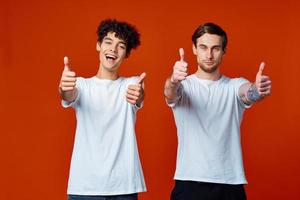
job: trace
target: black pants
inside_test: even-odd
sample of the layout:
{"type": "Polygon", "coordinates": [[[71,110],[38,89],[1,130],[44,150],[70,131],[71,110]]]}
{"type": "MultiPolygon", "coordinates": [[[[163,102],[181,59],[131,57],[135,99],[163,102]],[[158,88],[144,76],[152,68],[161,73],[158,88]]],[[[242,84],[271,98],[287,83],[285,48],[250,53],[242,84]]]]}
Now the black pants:
{"type": "Polygon", "coordinates": [[[68,195],[68,200],[138,200],[138,194],[136,193],[132,194],[118,195],[107,196],[89,195],[68,195]]]}
{"type": "Polygon", "coordinates": [[[173,190],[171,194],[171,200],[246,200],[246,194],[243,185],[218,184],[216,183],[197,182],[193,181],[184,181],[176,180],[174,189],[173,190]]]}

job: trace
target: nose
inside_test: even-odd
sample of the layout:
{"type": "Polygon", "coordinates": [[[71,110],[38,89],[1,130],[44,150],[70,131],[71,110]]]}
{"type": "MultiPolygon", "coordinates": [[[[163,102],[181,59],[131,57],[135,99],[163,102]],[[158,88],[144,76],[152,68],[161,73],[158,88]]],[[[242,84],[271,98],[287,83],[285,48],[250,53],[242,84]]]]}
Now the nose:
{"type": "Polygon", "coordinates": [[[117,52],[117,45],[111,45],[110,50],[111,51],[113,52],[117,52]]]}
{"type": "Polygon", "coordinates": [[[210,49],[208,49],[206,53],[206,57],[209,59],[211,59],[213,56],[212,50],[210,49]]]}

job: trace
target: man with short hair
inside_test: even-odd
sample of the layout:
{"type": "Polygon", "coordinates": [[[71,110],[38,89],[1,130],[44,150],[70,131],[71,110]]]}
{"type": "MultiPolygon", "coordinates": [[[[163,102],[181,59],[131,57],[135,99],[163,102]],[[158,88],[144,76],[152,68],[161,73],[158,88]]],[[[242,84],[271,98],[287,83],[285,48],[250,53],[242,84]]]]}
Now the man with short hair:
{"type": "Polygon", "coordinates": [[[265,64],[261,63],[254,84],[243,78],[229,78],[221,74],[220,69],[221,62],[226,50],[227,40],[227,36],[223,29],[217,25],[212,23],[205,23],[197,28],[192,37],[193,45],[192,49],[197,59],[198,69],[194,74],[188,76],[188,65],[184,58],[184,51],[180,48],[180,60],[175,63],[171,77],[166,80],[164,92],[167,103],[172,109],[176,123],[178,138],[178,148],[176,169],[175,176],[175,186],[171,195],[171,200],[245,200],[246,196],[243,185],[247,183],[244,173],[240,137],[240,126],[244,110],[249,107],[254,103],[261,100],[270,94],[271,90],[271,79],[267,76],[263,75],[263,71],[265,64]]]}
{"type": "Polygon", "coordinates": [[[69,69],[69,61],[67,57],[64,58],[65,67],[60,82],[59,89],[62,99],[62,103],[64,107],[73,107],[76,112],[77,123],[75,139],[71,163],[68,187],[68,200],[137,200],[137,193],[146,191],[143,174],[139,158],[135,132],[136,111],[142,106],[144,97],[143,82],[146,74],[142,73],[139,77],[120,77],[118,71],[125,58],[129,56],[132,49],[137,48],[140,44],[140,36],[135,27],[127,23],[109,19],[101,22],[97,30],[98,38],[96,49],[99,53],[99,58],[100,62],[98,71],[96,75],[90,78],[75,77],[75,73],[69,69]]]}

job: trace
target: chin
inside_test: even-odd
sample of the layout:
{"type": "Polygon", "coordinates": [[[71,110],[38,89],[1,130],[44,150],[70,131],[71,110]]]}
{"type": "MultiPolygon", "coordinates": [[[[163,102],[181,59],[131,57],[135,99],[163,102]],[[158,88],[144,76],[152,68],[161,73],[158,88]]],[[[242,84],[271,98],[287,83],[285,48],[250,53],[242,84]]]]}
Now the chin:
{"type": "Polygon", "coordinates": [[[209,67],[202,65],[200,65],[200,67],[203,71],[207,73],[211,73],[215,72],[218,68],[218,66],[209,66],[209,67]]]}

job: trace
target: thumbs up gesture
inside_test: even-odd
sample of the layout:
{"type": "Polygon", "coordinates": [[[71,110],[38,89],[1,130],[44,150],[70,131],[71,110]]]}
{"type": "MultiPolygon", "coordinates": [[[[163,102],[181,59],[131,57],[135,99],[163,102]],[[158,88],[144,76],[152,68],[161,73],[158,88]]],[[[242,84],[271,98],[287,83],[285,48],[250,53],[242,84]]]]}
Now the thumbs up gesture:
{"type": "Polygon", "coordinates": [[[270,95],[271,91],[271,80],[268,76],[264,75],[263,76],[263,72],[265,65],[265,64],[263,61],[260,65],[259,70],[256,76],[255,86],[256,86],[258,92],[260,97],[262,98],[266,96],[270,95]]]}
{"type": "Polygon", "coordinates": [[[126,98],[127,102],[128,102],[134,105],[136,104],[140,104],[143,101],[144,95],[143,83],[146,76],[146,73],[142,73],[139,77],[138,82],[137,80],[136,84],[129,85],[127,90],[126,93],[126,98]]]}
{"type": "Polygon", "coordinates": [[[61,92],[73,91],[76,85],[76,81],[75,72],[71,71],[69,65],[69,61],[68,57],[64,57],[64,69],[61,78],[59,86],[61,92]]]}
{"type": "Polygon", "coordinates": [[[180,59],[181,60],[176,62],[173,68],[173,73],[170,79],[170,80],[172,83],[176,83],[180,82],[185,79],[188,74],[187,72],[188,70],[188,65],[184,60],[184,50],[185,49],[181,48],[179,50],[180,59]]]}

